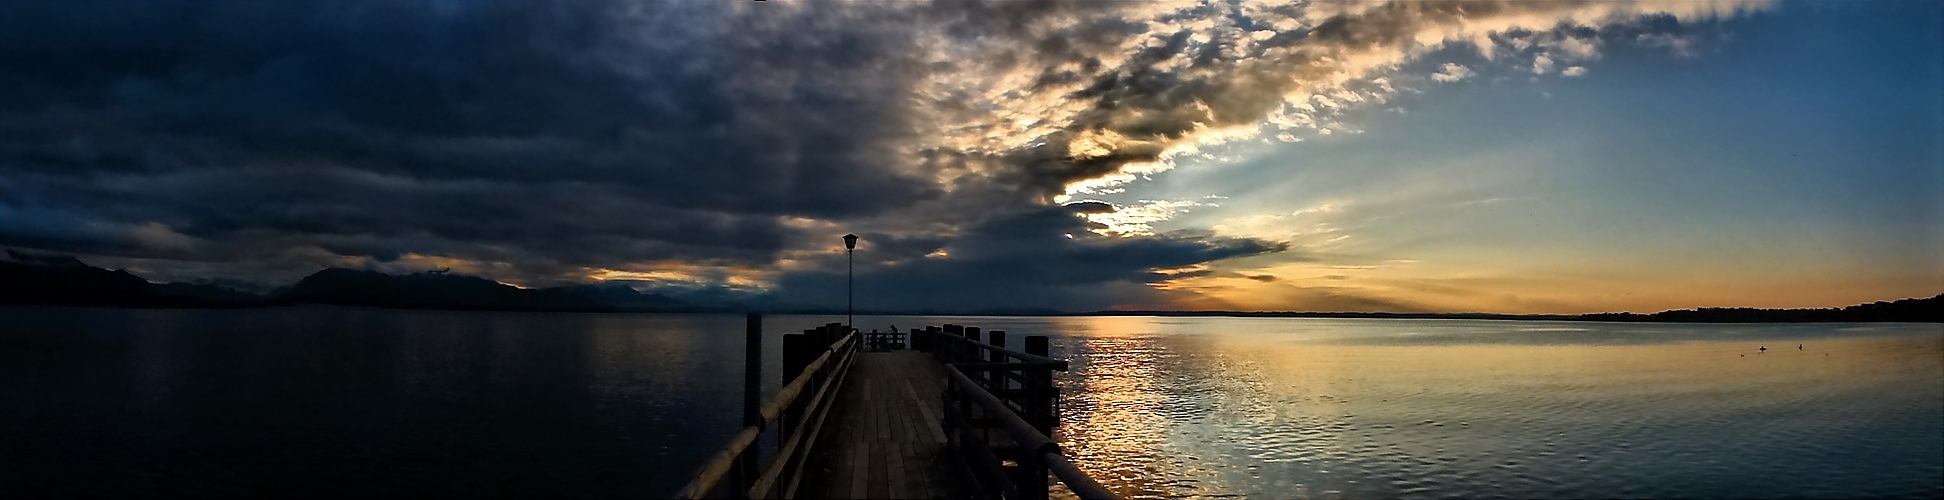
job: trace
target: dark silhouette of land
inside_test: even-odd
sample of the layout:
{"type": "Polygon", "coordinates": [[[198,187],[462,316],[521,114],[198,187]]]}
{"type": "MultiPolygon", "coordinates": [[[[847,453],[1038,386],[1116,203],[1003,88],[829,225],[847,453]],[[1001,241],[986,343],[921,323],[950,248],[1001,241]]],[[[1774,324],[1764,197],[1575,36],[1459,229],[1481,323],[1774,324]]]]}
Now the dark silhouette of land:
{"type": "Polygon", "coordinates": [[[264,294],[208,283],[151,283],[127,271],[98,269],[67,256],[44,256],[9,250],[0,261],[0,304],[174,308],[191,307],[237,307],[312,304],[417,309],[627,312],[730,312],[744,309],[737,304],[697,305],[655,293],[642,293],[622,285],[582,285],[536,289],[524,289],[482,278],[439,272],[393,275],[373,271],[333,268],[319,271],[286,288],[264,294]]]}
{"type": "Polygon", "coordinates": [[[437,271],[402,275],[393,275],[372,271],[332,268],[320,271],[304,278],[284,293],[271,299],[275,304],[321,304],[424,309],[583,311],[686,312],[709,309],[658,294],[645,294],[621,285],[588,285],[535,289],[524,289],[486,279],[437,271]]]}
{"type": "MultiPolygon", "coordinates": [[[[694,303],[655,293],[644,293],[620,284],[597,284],[525,289],[482,278],[437,271],[398,275],[366,270],[334,268],[319,271],[288,287],[265,294],[209,283],[152,283],[127,271],[96,268],[70,256],[41,255],[10,250],[0,256],[0,305],[56,305],[175,308],[196,307],[242,307],[314,304],[411,309],[698,313],[739,312],[753,309],[742,303],[694,303]]],[[[1481,313],[1433,313],[1125,310],[1073,313],[1047,309],[1019,309],[892,311],[858,310],[863,315],[1077,316],[1278,317],[1333,318],[1460,319],[1637,322],[1754,323],[1781,322],[1944,322],[1944,293],[1937,296],[1818,309],[1704,308],[1641,314],[1627,312],[1572,315],[1524,315],[1481,313]]],[[[764,308],[775,314],[843,314],[844,309],[774,304],[764,308]]]]}
{"type": "Polygon", "coordinates": [[[165,294],[162,289],[142,278],[121,270],[107,270],[90,266],[71,256],[44,256],[9,250],[0,262],[0,304],[97,305],[108,306],[163,307],[191,307],[205,304],[202,300],[165,294]]]}
{"type": "Polygon", "coordinates": [[[1205,316],[1249,317],[1352,318],[1530,320],[1561,321],[1735,323],[1827,322],[1944,322],[1944,294],[1928,298],[1908,298],[1889,302],[1881,301],[1838,308],[1800,309],[1714,308],[1663,311],[1650,314],[1637,314],[1629,312],[1570,315],[1526,315],[1479,313],[1403,313],[1357,312],[1233,311],[1102,311],[1083,314],[1093,316],[1134,316],[1145,315],[1187,317],[1205,316]]]}

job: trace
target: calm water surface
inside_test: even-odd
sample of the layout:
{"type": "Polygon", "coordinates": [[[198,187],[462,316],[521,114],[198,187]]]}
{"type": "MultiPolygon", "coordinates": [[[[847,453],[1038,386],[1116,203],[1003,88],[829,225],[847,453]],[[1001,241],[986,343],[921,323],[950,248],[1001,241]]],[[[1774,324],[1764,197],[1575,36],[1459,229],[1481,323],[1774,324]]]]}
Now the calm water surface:
{"type": "MultiPolygon", "coordinates": [[[[862,328],[951,322],[1053,337],[1054,354],[1071,358],[1060,440],[1080,464],[1127,497],[1402,498],[1488,497],[1553,498],[1619,497],[1716,498],[1938,497],[1944,494],[1944,328],[1934,324],[1664,325],[1473,321],[1191,318],[860,318],[862,328]]],[[[0,309],[0,493],[335,496],[385,494],[493,496],[666,497],[734,431],[740,405],[741,316],[419,312],[324,308],[217,311],[0,309]]],[[[773,335],[842,318],[785,316],[766,319],[773,335]]],[[[775,391],[777,342],[771,341],[765,391],[775,391]]]]}
{"type": "Polygon", "coordinates": [[[1377,498],[1845,498],[1872,497],[1937,498],[1944,495],[1944,331],[1939,325],[1648,325],[1472,321],[1275,319],[1058,318],[1065,352],[1079,363],[1070,379],[1062,442],[1086,468],[1128,497],[1377,498]]]}

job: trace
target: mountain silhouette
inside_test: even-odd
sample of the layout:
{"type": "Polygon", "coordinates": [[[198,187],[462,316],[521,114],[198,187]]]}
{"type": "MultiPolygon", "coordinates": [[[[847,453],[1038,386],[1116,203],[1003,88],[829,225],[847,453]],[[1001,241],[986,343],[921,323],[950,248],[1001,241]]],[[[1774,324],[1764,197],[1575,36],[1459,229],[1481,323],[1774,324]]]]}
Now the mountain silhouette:
{"type": "Polygon", "coordinates": [[[392,275],[374,271],[331,268],[307,276],[273,300],[278,303],[438,309],[491,310],[684,312],[699,311],[707,309],[658,294],[643,294],[623,285],[584,285],[539,289],[525,289],[487,279],[438,271],[399,275],[392,275]]]}
{"type": "Polygon", "coordinates": [[[632,311],[658,312],[711,311],[734,306],[704,307],[658,293],[642,293],[622,284],[585,284],[543,289],[537,291],[556,297],[560,300],[575,303],[596,305],[606,309],[632,311]]]}
{"type": "Polygon", "coordinates": [[[15,304],[136,306],[163,307],[201,305],[201,300],[163,294],[157,287],[144,279],[122,270],[108,270],[87,265],[74,257],[41,255],[8,249],[0,260],[0,303],[15,304]]]}
{"type": "Polygon", "coordinates": [[[212,304],[231,305],[250,305],[263,302],[266,296],[256,293],[215,283],[164,283],[154,285],[157,291],[164,296],[194,299],[212,304]]]}
{"type": "Polygon", "coordinates": [[[654,312],[718,312],[741,310],[733,304],[704,307],[656,293],[642,293],[621,284],[592,284],[540,289],[524,289],[487,279],[438,271],[395,275],[375,271],[331,268],[309,275],[293,285],[263,295],[214,283],[153,283],[126,271],[97,268],[70,256],[46,255],[10,250],[0,253],[0,304],[135,307],[229,307],[312,304],[422,309],[579,311],[654,312]]]}
{"type": "MultiPolygon", "coordinates": [[[[311,304],[423,309],[645,312],[737,312],[751,309],[749,305],[727,300],[685,295],[678,299],[659,293],[642,293],[626,285],[611,283],[573,285],[530,290],[483,278],[435,271],[401,275],[333,267],[311,274],[295,284],[262,295],[212,282],[155,284],[124,270],[109,270],[91,266],[71,256],[45,255],[9,249],[0,254],[0,304],[135,307],[228,307],[311,304]]],[[[1944,294],[1928,298],[1914,298],[1820,309],[1705,308],[1640,314],[1626,312],[1573,315],[1517,315],[1478,313],[1386,313],[1254,311],[1099,311],[1077,315],[1106,315],[1468,319],[1734,323],[1792,322],[1944,322],[1944,294]]],[[[1076,315],[1041,309],[1006,309],[978,311],[871,311],[867,314],[1076,315]]],[[[777,302],[759,308],[780,313],[833,314],[833,309],[777,302]]]]}

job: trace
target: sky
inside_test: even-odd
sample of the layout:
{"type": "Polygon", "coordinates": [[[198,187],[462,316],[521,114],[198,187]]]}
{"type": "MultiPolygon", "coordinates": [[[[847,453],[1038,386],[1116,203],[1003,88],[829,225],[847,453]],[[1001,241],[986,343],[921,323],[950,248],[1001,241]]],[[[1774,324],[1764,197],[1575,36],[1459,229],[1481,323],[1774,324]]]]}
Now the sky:
{"type": "Polygon", "coordinates": [[[663,2],[628,0],[139,1],[0,1],[0,247],[68,255],[163,282],[212,282],[269,290],[330,266],[401,273],[445,269],[526,287],[608,282],[700,301],[841,306],[850,264],[860,310],[951,311],[1144,309],[1564,313],[1715,307],[1827,307],[1944,293],[1944,4],[1929,1],[1413,2],[663,2]],[[840,236],[863,237],[849,262],[840,236]]]}

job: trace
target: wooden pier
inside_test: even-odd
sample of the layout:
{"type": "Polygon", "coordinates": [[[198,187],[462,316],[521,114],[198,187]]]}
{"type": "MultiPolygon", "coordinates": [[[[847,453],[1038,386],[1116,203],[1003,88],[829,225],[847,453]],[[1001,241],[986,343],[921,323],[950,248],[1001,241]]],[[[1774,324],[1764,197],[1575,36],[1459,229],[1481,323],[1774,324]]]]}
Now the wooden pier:
{"type": "Polygon", "coordinates": [[[924,352],[904,351],[863,354],[853,367],[846,390],[840,395],[824,438],[810,460],[813,465],[799,496],[810,498],[959,498],[958,471],[944,460],[948,442],[940,418],[946,376],[941,365],[924,352]]]}
{"type": "MultiPolygon", "coordinates": [[[[1058,394],[1051,372],[1067,370],[1067,362],[1047,357],[1046,337],[1025,337],[1026,352],[1005,349],[1006,333],[948,324],[907,332],[860,332],[832,323],[803,333],[783,336],[785,386],[766,404],[757,405],[754,388],[745,391],[745,428],[701,468],[676,498],[935,498],[1046,499],[1056,481],[1080,498],[1118,498],[1073,466],[1050,437],[1058,421],[1058,394]],[[763,433],[775,430],[774,451],[758,445],[763,433]]],[[[750,315],[748,332],[751,358],[746,384],[754,384],[761,338],[760,316],[750,315]]]]}

